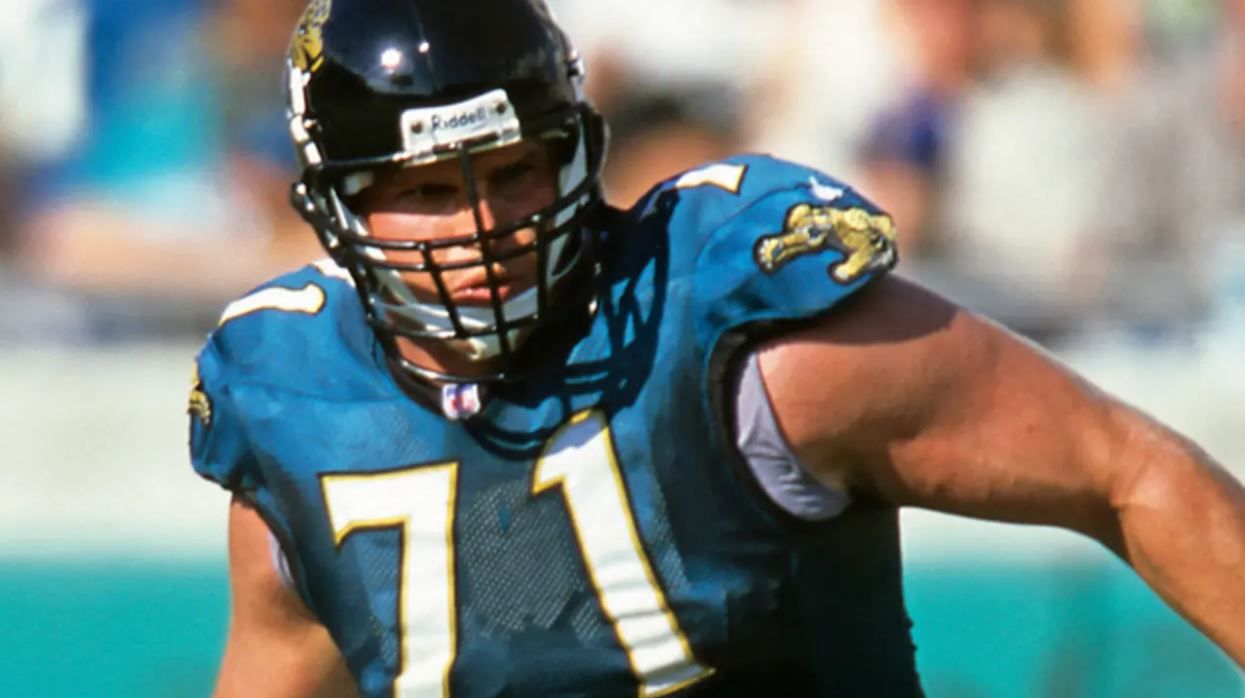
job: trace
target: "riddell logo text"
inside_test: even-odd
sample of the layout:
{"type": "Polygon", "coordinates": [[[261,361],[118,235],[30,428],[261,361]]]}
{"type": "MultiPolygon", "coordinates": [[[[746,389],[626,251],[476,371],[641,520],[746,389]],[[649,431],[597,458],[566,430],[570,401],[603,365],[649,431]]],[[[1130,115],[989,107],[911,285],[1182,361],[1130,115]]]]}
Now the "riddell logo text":
{"type": "Polygon", "coordinates": [[[445,129],[459,129],[474,126],[483,122],[487,116],[487,110],[482,106],[473,111],[465,112],[453,115],[446,119],[439,115],[433,115],[431,118],[431,130],[434,132],[445,129]]]}

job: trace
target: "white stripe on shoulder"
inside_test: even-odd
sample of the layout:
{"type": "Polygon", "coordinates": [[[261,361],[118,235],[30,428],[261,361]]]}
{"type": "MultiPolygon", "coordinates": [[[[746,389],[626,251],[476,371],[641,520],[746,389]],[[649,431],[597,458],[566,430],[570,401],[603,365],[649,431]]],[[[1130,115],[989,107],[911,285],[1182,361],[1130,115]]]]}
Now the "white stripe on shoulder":
{"type": "Polygon", "coordinates": [[[720,163],[716,163],[687,172],[680,176],[674,185],[676,189],[688,189],[703,186],[714,186],[734,194],[738,194],[747,167],[743,165],[720,163]]]}
{"type": "Polygon", "coordinates": [[[242,316],[263,310],[273,310],[316,315],[325,305],[325,295],[321,287],[313,283],[309,283],[300,289],[273,287],[262,289],[229,304],[225,309],[219,321],[218,326],[242,316]]]}
{"type": "Polygon", "coordinates": [[[349,272],[338,265],[333,259],[327,257],[312,262],[312,266],[316,268],[320,273],[327,277],[343,280],[353,286],[354,281],[349,272]]]}

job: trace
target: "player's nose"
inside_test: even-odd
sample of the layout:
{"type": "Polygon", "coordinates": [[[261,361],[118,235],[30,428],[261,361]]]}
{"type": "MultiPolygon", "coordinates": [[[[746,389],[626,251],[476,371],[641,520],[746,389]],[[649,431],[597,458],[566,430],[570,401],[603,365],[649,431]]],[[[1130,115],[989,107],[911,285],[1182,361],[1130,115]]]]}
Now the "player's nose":
{"type": "Polygon", "coordinates": [[[469,197],[465,197],[458,207],[453,219],[456,228],[460,234],[468,234],[491,231],[496,227],[501,218],[498,214],[498,204],[483,191],[481,196],[473,201],[469,197]]]}
{"type": "Polygon", "coordinates": [[[514,222],[506,212],[507,204],[493,199],[486,194],[477,201],[462,207],[455,215],[453,227],[456,236],[471,236],[485,233],[483,239],[454,246],[445,252],[454,259],[464,261],[468,259],[482,257],[485,253],[483,248],[487,246],[489,255],[495,257],[505,257],[498,262],[508,263],[513,255],[508,254],[517,248],[534,240],[534,231],[530,229],[519,230],[497,235],[498,227],[504,227],[514,222]]]}
{"type": "Polygon", "coordinates": [[[498,226],[499,217],[497,214],[497,205],[493,198],[486,195],[481,199],[478,206],[479,218],[479,224],[482,230],[488,231],[493,229],[498,226]]]}
{"type": "MultiPolygon", "coordinates": [[[[484,231],[496,231],[500,228],[512,227],[520,218],[514,202],[501,198],[486,196],[479,203],[480,229],[484,231]]],[[[496,236],[490,236],[489,241],[495,253],[502,253],[531,242],[535,231],[528,226],[496,236]]]]}

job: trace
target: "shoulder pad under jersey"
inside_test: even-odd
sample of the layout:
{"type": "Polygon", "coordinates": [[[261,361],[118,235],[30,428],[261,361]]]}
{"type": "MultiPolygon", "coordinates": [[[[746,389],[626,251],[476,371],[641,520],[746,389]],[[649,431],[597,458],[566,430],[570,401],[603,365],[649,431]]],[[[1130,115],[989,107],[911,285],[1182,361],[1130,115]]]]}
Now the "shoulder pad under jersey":
{"type": "Polygon", "coordinates": [[[247,425],[269,410],[280,410],[280,396],[294,393],[334,399],[365,399],[390,390],[365,368],[376,359],[371,331],[363,320],[361,308],[348,275],[333,263],[324,260],[274,279],[228,305],[197,358],[190,400],[190,448],[193,467],[199,474],[229,489],[255,490],[258,475],[247,437],[247,425]],[[243,388],[248,392],[245,401],[236,397],[243,388]],[[255,397],[259,394],[272,394],[271,401],[255,397]]]}
{"type": "Polygon", "coordinates": [[[702,237],[693,275],[696,335],[704,351],[709,354],[723,333],[753,323],[806,319],[826,311],[870,281],[890,270],[896,264],[896,229],[890,217],[843,182],[815,170],[770,157],[750,155],[732,158],[678,176],[663,186],[695,192],[693,196],[681,195],[678,207],[683,210],[671,219],[682,227],[697,226],[702,237]]]}

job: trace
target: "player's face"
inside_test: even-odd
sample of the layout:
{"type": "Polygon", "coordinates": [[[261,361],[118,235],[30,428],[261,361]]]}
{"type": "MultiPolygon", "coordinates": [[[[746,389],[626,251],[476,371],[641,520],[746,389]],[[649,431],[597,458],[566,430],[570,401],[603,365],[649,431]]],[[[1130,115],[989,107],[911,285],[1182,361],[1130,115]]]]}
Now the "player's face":
{"type": "MultiPolygon", "coordinates": [[[[478,229],[459,161],[451,160],[424,166],[407,168],[385,175],[361,194],[360,206],[372,235],[381,240],[427,241],[472,235],[478,229]]],[[[476,182],[483,228],[490,229],[530,215],[555,201],[557,168],[549,145],[526,141],[503,148],[473,155],[471,163],[476,182]]],[[[492,303],[486,270],[482,265],[443,272],[442,279],[454,304],[484,306],[492,303]]],[[[538,263],[535,252],[495,262],[492,267],[502,302],[537,283],[538,263]]],[[[438,249],[432,255],[439,265],[479,261],[483,256],[479,242],[438,249]]],[[[442,301],[431,273],[405,272],[402,278],[421,302],[438,303],[442,301]]],[[[493,256],[503,256],[517,246],[534,243],[536,230],[525,228],[489,242],[493,256]]],[[[415,251],[385,251],[387,259],[401,263],[424,263],[423,253],[415,251]]]]}

